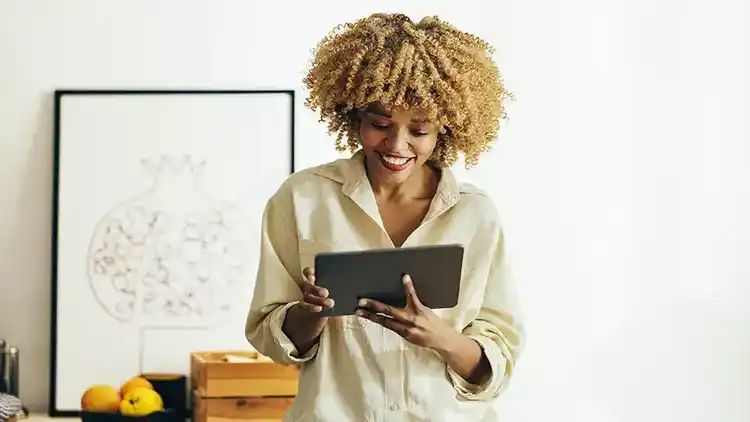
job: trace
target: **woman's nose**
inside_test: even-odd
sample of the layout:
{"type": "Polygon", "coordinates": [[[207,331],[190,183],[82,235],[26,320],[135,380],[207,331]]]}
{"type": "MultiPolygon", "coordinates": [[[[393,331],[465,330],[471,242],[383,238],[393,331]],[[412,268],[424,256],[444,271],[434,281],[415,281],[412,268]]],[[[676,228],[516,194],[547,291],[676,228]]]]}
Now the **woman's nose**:
{"type": "Polygon", "coordinates": [[[398,130],[393,130],[389,135],[386,141],[386,145],[391,149],[396,151],[408,149],[409,141],[408,134],[402,131],[398,130]]]}

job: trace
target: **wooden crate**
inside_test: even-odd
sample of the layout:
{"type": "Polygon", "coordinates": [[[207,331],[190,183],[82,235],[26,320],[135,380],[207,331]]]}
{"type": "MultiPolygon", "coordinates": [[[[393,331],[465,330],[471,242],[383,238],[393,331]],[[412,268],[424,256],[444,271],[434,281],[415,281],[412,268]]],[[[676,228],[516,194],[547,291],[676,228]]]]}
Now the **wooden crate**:
{"type": "Polygon", "coordinates": [[[293,366],[286,366],[278,364],[253,352],[243,351],[227,351],[225,352],[197,352],[191,354],[191,380],[192,388],[200,398],[247,398],[272,396],[277,397],[295,397],[298,389],[298,369],[293,366]],[[227,362],[223,360],[227,355],[244,357],[259,360],[251,362],[227,362]]]}
{"type": "Polygon", "coordinates": [[[200,397],[196,391],[193,396],[193,422],[278,422],[282,420],[284,415],[293,402],[294,397],[259,397],[237,398],[210,398],[200,397]]]}

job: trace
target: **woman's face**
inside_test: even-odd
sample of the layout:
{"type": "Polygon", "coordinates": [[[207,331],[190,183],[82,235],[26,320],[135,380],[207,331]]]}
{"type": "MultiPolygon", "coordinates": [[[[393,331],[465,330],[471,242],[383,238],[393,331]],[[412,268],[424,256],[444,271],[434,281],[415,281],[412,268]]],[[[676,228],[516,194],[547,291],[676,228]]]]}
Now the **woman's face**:
{"type": "Polygon", "coordinates": [[[366,156],[369,174],[380,182],[385,183],[398,183],[407,179],[424,165],[432,154],[437,142],[438,131],[437,126],[426,119],[426,114],[416,110],[392,109],[386,109],[382,104],[374,103],[360,111],[360,135],[362,146],[366,156]]]}

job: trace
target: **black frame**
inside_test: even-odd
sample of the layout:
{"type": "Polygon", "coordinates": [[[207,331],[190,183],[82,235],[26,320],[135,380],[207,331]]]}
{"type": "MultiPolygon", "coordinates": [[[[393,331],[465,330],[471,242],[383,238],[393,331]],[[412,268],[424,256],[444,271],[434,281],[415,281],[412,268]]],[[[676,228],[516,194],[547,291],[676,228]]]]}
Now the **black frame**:
{"type": "Polygon", "coordinates": [[[74,410],[61,410],[56,407],[57,358],[56,354],[57,332],[57,302],[58,284],[57,280],[58,228],[60,149],[61,105],[63,96],[100,95],[235,95],[260,94],[279,94],[291,96],[290,123],[291,144],[289,174],[295,173],[295,131],[296,121],[295,114],[296,102],[294,90],[285,90],[261,89],[257,90],[237,89],[160,89],[156,90],[142,89],[59,89],[54,91],[53,161],[53,184],[51,258],[51,315],[50,360],[48,415],[52,417],[80,417],[82,412],[74,410]]]}

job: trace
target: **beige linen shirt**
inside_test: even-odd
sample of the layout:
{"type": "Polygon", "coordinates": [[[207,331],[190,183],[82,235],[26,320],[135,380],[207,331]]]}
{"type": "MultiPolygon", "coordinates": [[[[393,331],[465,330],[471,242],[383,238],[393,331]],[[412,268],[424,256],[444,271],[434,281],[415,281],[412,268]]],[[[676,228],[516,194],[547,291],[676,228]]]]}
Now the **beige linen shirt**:
{"type": "Polygon", "coordinates": [[[492,375],[481,385],[470,385],[448,366],[435,351],[411,344],[389,330],[358,316],[331,317],[316,344],[309,352],[299,356],[293,344],[281,329],[287,310],[303,298],[297,285],[303,280],[302,269],[312,267],[316,253],[394,247],[384,228],[365,170],[362,151],[353,156],[297,172],[288,178],[266,205],[262,223],[262,240],[256,284],[246,325],[246,338],[256,350],[279,363],[298,365],[300,369],[299,392],[284,421],[300,422],[397,421],[468,421],[497,420],[494,403],[507,386],[522,348],[524,336],[514,284],[506,258],[503,233],[495,207],[488,195],[468,184],[459,184],[449,169],[443,170],[436,195],[422,224],[412,233],[403,246],[411,246],[460,243],[466,248],[458,306],[434,311],[452,326],[478,342],[491,363],[492,375]]]}

